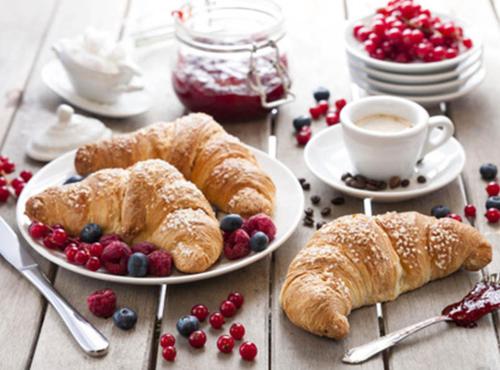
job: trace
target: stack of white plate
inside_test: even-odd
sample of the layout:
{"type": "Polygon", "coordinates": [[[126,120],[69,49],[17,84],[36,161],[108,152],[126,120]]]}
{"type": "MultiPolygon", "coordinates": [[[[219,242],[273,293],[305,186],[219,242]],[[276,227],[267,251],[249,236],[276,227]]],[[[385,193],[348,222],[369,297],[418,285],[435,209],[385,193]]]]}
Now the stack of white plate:
{"type": "MultiPolygon", "coordinates": [[[[460,21],[453,19],[456,24],[463,26],[466,36],[471,38],[473,42],[473,47],[460,53],[456,58],[435,62],[425,63],[421,62],[405,63],[399,63],[383,60],[378,60],[370,57],[364,49],[363,44],[354,38],[353,31],[354,25],[360,23],[369,25],[373,15],[348,23],[345,32],[345,40],[351,79],[369,95],[394,95],[407,98],[424,105],[430,105],[448,101],[464,96],[480,84],[486,75],[482,59],[483,54],[481,41],[474,29],[460,21]]],[[[448,19],[444,15],[441,19],[448,19]]]]}

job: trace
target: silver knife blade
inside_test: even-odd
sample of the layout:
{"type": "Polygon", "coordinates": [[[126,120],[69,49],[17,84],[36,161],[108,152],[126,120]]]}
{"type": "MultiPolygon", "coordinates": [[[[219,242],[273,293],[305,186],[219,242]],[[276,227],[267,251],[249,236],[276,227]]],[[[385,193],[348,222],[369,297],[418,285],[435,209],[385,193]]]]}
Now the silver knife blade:
{"type": "Polygon", "coordinates": [[[0,218],[0,254],[13,266],[20,271],[33,266],[37,266],[37,264],[29,253],[22,247],[16,234],[13,230],[1,216],[0,218]]]}

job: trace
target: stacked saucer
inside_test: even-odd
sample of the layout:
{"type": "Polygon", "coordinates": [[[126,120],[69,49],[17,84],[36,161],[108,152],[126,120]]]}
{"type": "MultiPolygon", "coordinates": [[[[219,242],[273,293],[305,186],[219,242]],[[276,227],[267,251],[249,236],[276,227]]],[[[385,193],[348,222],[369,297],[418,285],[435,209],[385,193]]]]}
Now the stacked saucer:
{"type": "MultiPolygon", "coordinates": [[[[422,62],[400,63],[372,58],[363,48],[363,44],[356,39],[353,34],[354,25],[361,23],[368,26],[373,16],[366,17],[349,23],[345,30],[345,39],[349,68],[352,81],[369,95],[394,95],[410,99],[420,104],[431,105],[452,100],[463,96],[471,91],[481,83],[485,76],[485,70],[483,64],[483,53],[480,39],[472,27],[465,25],[464,29],[473,42],[473,47],[467,50],[463,50],[457,57],[436,62],[426,63],[422,62]]],[[[452,20],[457,24],[464,25],[462,21],[452,20]]]]}

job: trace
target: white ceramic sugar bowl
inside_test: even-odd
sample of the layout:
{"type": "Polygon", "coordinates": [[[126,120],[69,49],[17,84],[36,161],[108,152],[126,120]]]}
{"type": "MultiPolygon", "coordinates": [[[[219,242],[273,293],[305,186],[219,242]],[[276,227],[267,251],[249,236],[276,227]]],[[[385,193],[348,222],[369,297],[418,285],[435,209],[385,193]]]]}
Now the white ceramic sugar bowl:
{"type": "Polygon", "coordinates": [[[35,160],[44,161],[50,161],[69,151],[73,150],[83,145],[111,137],[111,130],[104,125],[101,121],[74,113],[73,107],[63,104],[58,107],[57,114],[57,122],[53,124],[30,140],[27,147],[27,154],[35,160]]]}

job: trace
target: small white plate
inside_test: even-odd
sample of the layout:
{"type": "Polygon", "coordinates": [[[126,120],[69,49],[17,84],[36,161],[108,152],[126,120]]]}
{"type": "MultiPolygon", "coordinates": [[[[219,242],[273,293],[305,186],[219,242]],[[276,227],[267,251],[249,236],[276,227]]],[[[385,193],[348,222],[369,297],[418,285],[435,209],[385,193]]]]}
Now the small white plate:
{"type": "Polygon", "coordinates": [[[315,176],[334,188],[346,194],[359,198],[371,198],[375,201],[386,202],[395,202],[415,198],[432,192],[452,182],[461,172],[465,164],[465,153],[462,146],[455,138],[451,138],[448,142],[436,150],[426,155],[422,163],[416,167],[415,175],[410,179],[410,185],[406,188],[389,189],[381,191],[373,191],[356,189],[348,186],[340,179],[345,172],[355,173],[344,144],[341,124],[326,129],[314,136],[305,147],[304,156],[306,164],[315,176]],[[418,184],[416,178],[420,175],[424,175],[428,181],[424,184],[418,184]]]}
{"type": "Polygon", "coordinates": [[[75,91],[61,63],[56,58],[42,67],[42,80],[52,91],[73,105],[89,112],[97,114],[102,116],[116,118],[124,118],[140,114],[149,110],[152,105],[152,99],[149,93],[145,90],[133,92],[125,93],[121,96],[115,104],[103,104],[89,100],[78,95],[75,91]]]}
{"type": "Polygon", "coordinates": [[[456,99],[466,95],[476,88],[484,79],[486,74],[486,73],[483,67],[480,71],[473,76],[463,85],[456,91],[448,93],[420,95],[411,95],[398,93],[394,93],[372,88],[361,81],[356,81],[356,84],[364,90],[369,95],[390,95],[397,96],[409,99],[415,102],[426,106],[438,104],[456,99]]]}
{"type": "Polygon", "coordinates": [[[415,74],[408,74],[388,72],[382,71],[369,67],[362,62],[354,58],[350,57],[348,59],[350,69],[358,73],[364,74],[374,79],[386,82],[402,84],[412,84],[416,85],[434,83],[458,79],[461,74],[471,70],[477,70],[482,64],[482,49],[480,49],[451,71],[427,73],[415,74]]]}
{"type": "Polygon", "coordinates": [[[18,200],[16,212],[18,228],[25,239],[34,250],[52,262],[70,271],[96,279],[121,283],[144,285],[177,284],[197,281],[225,274],[249,265],[263,258],[273,252],[287,240],[296,228],[301,218],[304,207],[304,195],[296,176],[285,166],[277,160],[272,158],[265,153],[254,148],[249,147],[266,173],[272,177],[277,189],[275,214],[273,218],[277,228],[276,237],[266,250],[258,253],[253,253],[241,259],[232,261],[222,257],[208,270],[202,273],[184,274],[174,269],[174,273],[168,277],[144,277],[140,278],[127,276],[112,275],[103,271],[93,272],[80,266],[69,263],[62,252],[49,250],[30,237],[28,230],[30,222],[28,218],[24,213],[26,200],[49,186],[62,184],[68,177],[75,174],[74,165],[73,167],[75,151],[66,154],[51,162],[38,171],[27,184],[18,200]]]}
{"type": "Polygon", "coordinates": [[[476,75],[480,75],[485,73],[484,68],[480,67],[477,71],[472,70],[462,75],[459,79],[440,83],[417,85],[396,84],[378,81],[364,76],[351,74],[352,80],[361,85],[367,86],[372,89],[391,94],[425,95],[433,95],[457,92],[463,86],[472,78],[476,75]]]}
{"type": "Polygon", "coordinates": [[[363,43],[356,40],[353,34],[353,29],[356,24],[361,23],[366,25],[370,23],[374,14],[365,17],[360,19],[349,22],[345,28],[344,35],[347,53],[364,62],[367,66],[384,71],[405,73],[409,74],[416,73],[428,73],[438,71],[443,71],[455,69],[458,65],[481,48],[481,41],[476,30],[470,25],[460,20],[435,13],[444,20],[451,20],[456,24],[462,26],[467,37],[471,38],[473,42],[473,47],[460,53],[456,58],[435,62],[425,63],[421,62],[407,63],[399,63],[382,60],[378,60],[369,56],[363,48],[363,43]]]}

